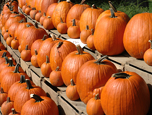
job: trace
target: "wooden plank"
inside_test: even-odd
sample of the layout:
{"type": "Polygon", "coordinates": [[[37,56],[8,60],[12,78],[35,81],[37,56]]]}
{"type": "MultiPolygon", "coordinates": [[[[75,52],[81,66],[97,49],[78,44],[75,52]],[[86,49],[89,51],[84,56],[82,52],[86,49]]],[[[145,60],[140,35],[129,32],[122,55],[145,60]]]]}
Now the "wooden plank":
{"type": "Polygon", "coordinates": [[[87,115],[86,108],[86,104],[85,104],[80,100],[75,101],[71,101],[66,95],[66,92],[59,92],[59,96],[63,97],[61,98],[67,101],[66,102],[70,103],[68,104],[71,105],[74,110],[75,108],[75,112],[76,110],[78,114],[82,114],[82,113],[86,115],[87,115]]]}
{"type": "Polygon", "coordinates": [[[12,57],[17,61],[15,62],[20,63],[20,52],[18,50],[14,50],[13,48],[13,52],[12,57]]]}
{"type": "Polygon", "coordinates": [[[30,69],[31,69],[40,77],[44,77],[41,72],[41,69],[39,68],[37,68],[32,65],[30,65],[30,69]]]}
{"type": "Polygon", "coordinates": [[[1,41],[4,46],[7,47],[6,41],[4,39],[2,35],[1,36],[1,41]]]}
{"type": "Polygon", "coordinates": [[[28,69],[31,64],[32,66],[31,62],[26,62],[20,58],[20,60],[21,66],[24,71],[26,71],[26,69],[28,69]]]}
{"type": "Polygon", "coordinates": [[[144,70],[138,68],[129,64],[126,64],[125,67],[125,71],[128,71],[135,72],[143,78],[147,84],[151,84],[152,86],[152,73],[150,73],[144,70]]]}
{"type": "Polygon", "coordinates": [[[8,46],[6,47],[8,52],[12,55],[13,55],[13,50],[10,46],[6,45],[8,46]]]}

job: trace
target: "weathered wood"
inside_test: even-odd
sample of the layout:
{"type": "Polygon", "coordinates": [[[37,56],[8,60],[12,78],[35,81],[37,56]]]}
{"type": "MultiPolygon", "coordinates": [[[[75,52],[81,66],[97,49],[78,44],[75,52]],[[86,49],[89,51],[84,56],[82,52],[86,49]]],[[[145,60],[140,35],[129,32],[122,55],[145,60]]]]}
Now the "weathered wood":
{"type": "Polygon", "coordinates": [[[22,69],[25,71],[29,68],[30,65],[32,65],[31,62],[26,62],[20,58],[20,61],[22,69]]]}

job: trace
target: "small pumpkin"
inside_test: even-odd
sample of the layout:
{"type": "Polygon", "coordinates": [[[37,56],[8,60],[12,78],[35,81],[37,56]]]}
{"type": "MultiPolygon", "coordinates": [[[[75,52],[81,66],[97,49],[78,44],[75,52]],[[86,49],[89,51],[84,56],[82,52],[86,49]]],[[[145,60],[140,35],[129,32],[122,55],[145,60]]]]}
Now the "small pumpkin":
{"type": "Polygon", "coordinates": [[[54,86],[59,87],[57,86],[62,86],[64,84],[62,78],[61,74],[61,70],[60,70],[59,66],[55,69],[57,70],[54,70],[50,73],[49,77],[50,83],[54,86]]]}
{"type": "Polygon", "coordinates": [[[70,38],[74,38],[75,39],[80,37],[80,30],[79,26],[76,25],[75,20],[76,19],[71,20],[73,21],[73,25],[68,28],[67,33],[70,38]]]}
{"type": "Polygon", "coordinates": [[[1,86],[0,95],[0,107],[1,107],[3,103],[7,100],[7,93],[5,92],[4,91],[2,87],[1,86]]]}
{"type": "Polygon", "coordinates": [[[32,65],[35,67],[40,67],[38,66],[37,57],[38,53],[36,49],[35,50],[35,55],[32,55],[31,60],[32,65]]]}
{"type": "Polygon", "coordinates": [[[32,19],[35,19],[36,12],[37,13],[39,12],[35,9],[37,8],[31,8],[33,9],[29,12],[31,13],[29,14],[32,19]]]}
{"type": "Polygon", "coordinates": [[[11,47],[16,50],[17,50],[19,46],[19,42],[16,36],[11,42],[11,47]]]}
{"type": "Polygon", "coordinates": [[[6,30],[6,31],[3,35],[4,40],[6,40],[9,36],[8,30],[6,30]]]}
{"type": "Polygon", "coordinates": [[[46,54],[46,62],[44,62],[41,66],[41,72],[43,76],[48,78],[50,74],[52,71],[51,66],[49,60],[49,58],[46,54]]]}
{"type": "Polygon", "coordinates": [[[152,40],[149,40],[149,41],[151,45],[150,49],[146,50],[143,57],[146,64],[149,64],[147,65],[152,66],[151,56],[152,54],[151,55],[152,51],[152,40]]]}
{"type": "Polygon", "coordinates": [[[46,17],[46,13],[42,13],[44,14],[40,17],[40,21],[39,21],[42,26],[43,24],[43,22],[46,17]]]}
{"type": "MultiPolygon", "coordinates": [[[[43,26],[46,30],[50,30],[54,28],[54,26],[52,22],[52,18],[50,16],[46,16],[43,21],[43,26]]],[[[40,22],[41,22],[41,21],[40,20],[40,22]]]]}
{"type": "Polygon", "coordinates": [[[90,30],[88,25],[86,25],[86,29],[81,31],[80,38],[81,42],[85,44],[87,43],[87,39],[91,34],[91,28],[90,30]]]}
{"type": "Polygon", "coordinates": [[[74,83],[73,79],[70,80],[71,84],[67,86],[66,92],[66,96],[71,100],[74,101],[79,99],[79,95],[77,91],[76,85],[74,83]]]}
{"type": "Polygon", "coordinates": [[[96,93],[95,97],[91,98],[88,102],[86,106],[86,110],[88,115],[104,115],[104,114],[101,104],[101,100],[98,93],[97,95],[96,93]]]}
{"type": "MultiPolygon", "coordinates": [[[[48,16],[52,17],[53,12],[58,3],[53,3],[50,5],[49,6],[46,12],[46,16],[48,16]]],[[[59,1],[60,1],[61,0],[59,0],[59,1]]]]}
{"type": "Polygon", "coordinates": [[[17,112],[16,112],[14,108],[11,109],[12,112],[8,114],[11,115],[21,115],[17,112]]]}
{"type": "Polygon", "coordinates": [[[11,46],[11,42],[14,38],[9,34],[9,37],[7,37],[6,42],[7,45],[10,46],[11,46]]]}
{"type": "Polygon", "coordinates": [[[42,15],[41,11],[39,10],[37,14],[36,12],[35,19],[35,20],[39,22],[42,15]]]}
{"type": "Polygon", "coordinates": [[[67,32],[67,28],[68,30],[67,24],[63,22],[62,18],[60,17],[61,22],[57,25],[57,29],[60,34],[66,34],[67,32]]]}
{"type": "Polygon", "coordinates": [[[22,115],[26,115],[28,114],[33,115],[38,114],[45,115],[49,115],[51,112],[51,115],[59,115],[59,111],[57,106],[54,101],[50,98],[45,96],[39,96],[35,94],[30,94],[30,98],[32,98],[26,102],[23,106],[21,112],[22,115]],[[34,111],[29,111],[29,109],[31,109],[34,111]]]}
{"type": "Polygon", "coordinates": [[[86,42],[88,47],[92,50],[95,50],[94,41],[94,29],[91,29],[92,33],[92,34],[88,36],[87,41],[88,42],[86,42]]]}
{"type": "Polygon", "coordinates": [[[30,15],[30,12],[32,9],[30,5],[27,7],[26,6],[25,13],[26,15],[30,15]]]}
{"type": "Polygon", "coordinates": [[[25,49],[26,50],[22,50],[21,55],[21,59],[25,61],[30,61],[31,59],[31,51],[32,50],[28,49],[28,44],[25,49]]]}

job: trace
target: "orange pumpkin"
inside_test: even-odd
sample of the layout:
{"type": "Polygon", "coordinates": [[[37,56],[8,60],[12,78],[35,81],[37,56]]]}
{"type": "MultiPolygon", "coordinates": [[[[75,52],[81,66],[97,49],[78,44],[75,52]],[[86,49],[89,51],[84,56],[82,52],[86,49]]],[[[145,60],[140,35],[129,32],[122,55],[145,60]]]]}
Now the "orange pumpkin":
{"type": "Polygon", "coordinates": [[[37,60],[37,56],[38,54],[36,49],[35,48],[35,53],[36,54],[32,55],[31,60],[32,65],[35,67],[39,67],[38,64],[37,60]]]}
{"type": "Polygon", "coordinates": [[[143,57],[145,62],[146,63],[150,66],[152,66],[151,56],[152,54],[152,40],[149,40],[149,41],[151,45],[150,49],[146,50],[143,57]]]}
{"type": "Polygon", "coordinates": [[[7,99],[7,93],[5,92],[4,91],[2,87],[1,86],[0,95],[0,108],[1,106],[7,99]]]}
{"type": "Polygon", "coordinates": [[[37,8],[32,8],[32,10],[30,12],[30,17],[33,19],[35,19],[35,15],[39,12],[35,9],[37,8]]]}
{"type": "Polygon", "coordinates": [[[88,36],[87,41],[87,45],[91,50],[95,50],[94,41],[94,29],[91,29],[92,33],[92,34],[88,36]]]}
{"type": "Polygon", "coordinates": [[[46,16],[48,16],[52,17],[53,12],[58,3],[53,3],[50,5],[49,6],[46,12],[46,16]]]}
{"type": "Polygon", "coordinates": [[[26,50],[22,50],[21,55],[20,55],[22,60],[26,61],[30,61],[31,59],[31,51],[28,47],[28,44],[25,49],[26,50]]]}
{"type": "Polygon", "coordinates": [[[87,43],[87,39],[91,34],[91,28],[90,30],[88,25],[86,25],[86,29],[81,31],[80,38],[81,42],[85,44],[87,43]]]}
{"type": "MultiPolygon", "coordinates": [[[[43,25],[42,23],[43,27],[47,30],[50,30],[54,28],[54,26],[52,22],[52,19],[49,15],[48,17],[46,16],[43,21],[43,25]]],[[[41,21],[40,20],[40,22],[41,22],[41,21]]]]}
{"type": "Polygon", "coordinates": [[[67,24],[63,22],[62,18],[60,17],[61,22],[57,25],[57,29],[60,34],[66,34],[67,32],[67,28],[68,30],[67,25],[67,24]]]}
{"type": "Polygon", "coordinates": [[[15,37],[11,42],[11,46],[12,48],[17,50],[19,46],[19,40],[18,42],[17,37],[15,37]]]}
{"type": "Polygon", "coordinates": [[[36,13],[35,18],[35,20],[39,22],[42,15],[41,10],[40,12],[40,9],[38,13],[36,13]]]}
{"type": "Polygon", "coordinates": [[[40,17],[40,21],[39,21],[42,26],[43,24],[43,22],[46,17],[46,13],[42,13],[44,14],[40,17]]]}
{"type": "Polygon", "coordinates": [[[11,109],[12,112],[8,114],[11,115],[21,115],[17,112],[16,112],[14,108],[11,109]]]}

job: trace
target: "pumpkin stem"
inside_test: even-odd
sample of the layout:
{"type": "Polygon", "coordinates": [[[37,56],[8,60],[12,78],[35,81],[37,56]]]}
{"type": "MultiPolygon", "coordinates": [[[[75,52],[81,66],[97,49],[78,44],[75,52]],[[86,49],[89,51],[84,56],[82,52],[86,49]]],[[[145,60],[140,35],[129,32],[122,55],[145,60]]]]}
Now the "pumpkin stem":
{"type": "Polygon", "coordinates": [[[25,83],[25,75],[22,75],[21,74],[19,83],[25,83]]]}
{"type": "Polygon", "coordinates": [[[26,45],[25,50],[28,50],[28,45],[26,45]]]}
{"type": "Polygon", "coordinates": [[[30,97],[36,100],[34,101],[36,102],[40,102],[44,100],[45,99],[43,99],[39,96],[35,94],[30,94],[30,97]]]}
{"type": "Polygon", "coordinates": [[[75,84],[73,80],[73,79],[70,80],[71,86],[74,86],[75,84]]]}
{"type": "Polygon", "coordinates": [[[111,76],[116,78],[114,79],[121,78],[126,78],[126,79],[130,77],[132,75],[130,75],[126,73],[116,73],[111,76]]]}
{"type": "Polygon", "coordinates": [[[30,80],[28,79],[26,79],[27,88],[25,89],[30,89],[34,88],[31,84],[30,80]]]}
{"type": "Polygon", "coordinates": [[[66,2],[70,3],[71,1],[70,0],[66,0],[66,2]]]}
{"type": "Polygon", "coordinates": [[[73,23],[72,26],[76,26],[75,19],[73,19],[72,22],[73,23]]]}
{"type": "Polygon", "coordinates": [[[64,41],[60,42],[59,42],[57,46],[57,48],[60,48],[62,46],[63,42],[64,41]]]}
{"type": "Polygon", "coordinates": [[[7,56],[4,57],[6,62],[4,63],[7,64],[9,63],[9,60],[7,56]]]}
{"type": "Polygon", "coordinates": [[[82,0],[80,3],[80,5],[85,4],[83,3],[87,0],[82,0]]]}
{"type": "Polygon", "coordinates": [[[92,35],[94,35],[94,29],[91,29],[92,35]]]}
{"type": "Polygon", "coordinates": [[[94,63],[100,64],[98,65],[102,64],[102,61],[109,56],[106,55],[101,57],[96,61],[94,63]]]}
{"type": "Polygon", "coordinates": [[[17,113],[13,107],[12,109],[11,109],[13,114],[17,114],[17,113]]]}
{"type": "Polygon", "coordinates": [[[93,3],[91,8],[93,9],[97,9],[96,5],[94,4],[93,3]]]}
{"type": "Polygon", "coordinates": [[[55,71],[59,71],[59,67],[58,65],[55,71]]]}
{"type": "Polygon", "coordinates": [[[32,7],[32,10],[36,10],[35,6],[33,9],[32,7]]]}
{"type": "Polygon", "coordinates": [[[15,70],[12,72],[16,73],[20,73],[19,70],[20,64],[18,62],[15,67],[15,70]]]}
{"type": "Polygon", "coordinates": [[[51,18],[49,15],[47,18],[51,18]]]}
{"type": "Polygon", "coordinates": [[[18,22],[21,23],[25,22],[24,21],[24,19],[22,19],[18,22]]]}
{"type": "Polygon", "coordinates": [[[56,39],[55,35],[53,34],[51,34],[51,37],[54,42],[56,39]]]}
{"type": "Polygon", "coordinates": [[[7,97],[7,103],[11,102],[10,97],[7,97]]]}
{"type": "Polygon", "coordinates": [[[116,18],[116,17],[112,8],[109,8],[111,13],[111,18],[116,18]]]}
{"type": "Polygon", "coordinates": [[[1,93],[5,93],[2,87],[1,88],[1,93]]]}
{"type": "Polygon", "coordinates": [[[39,10],[39,13],[41,13],[41,10],[39,10]]]}
{"type": "Polygon", "coordinates": [[[26,27],[32,27],[28,24],[26,24],[26,27]]]}
{"type": "Polygon", "coordinates": [[[5,52],[2,54],[2,58],[6,57],[7,52],[5,52]]]}
{"type": "Polygon", "coordinates": [[[116,8],[111,1],[108,1],[109,5],[113,10],[115,12],[117,12],[117,9],[116,8]]]}
{"type": "Polygon", "coordinates": [[[46,16],[46,13],[44,11],[43,16],[46,16]]]}
{"type": "Polygon", "coordinates": [[[43,42],[47,37],[47,35],[44,35],[42,39],[43,42]]]}
{"type": "Polygon", "coordinates": [[[58,0],[58,4],[60,1],[61,0],[58,0]]]}
{"type": "Polygon", "coordinates": [[[5,31],[8,32],[8,30],[5,31]]]}
{"type": "Polygon", "coordinates": [[[61,23],[64,23],[61,17],[60,18],[61,23]]]}
{"type": "Polygon", "coordinates": [[[150,49],[152,49],[152,40],[149,40],[149,41],[151,45],[150,49]]]}
{"type": "Polygon", "coordinates": [[[12,67],[13,65],[14,67],[13,62],[12,58],[9,58],[9,65],[7,66],[12,67]]]}
{"type": "Polygon", "coordinates": [[[36,27],[34,28],[39,28],[38,25],[37,21],[34,25],[36,27]]]}
{"type": "Polygon", "coordinates": [[[83,51],[81,47],[79,46],[81,45],[77,45],[76,47],[78,52],[77,54],[82,55],[83,53],[83,51]]]}
{"type": "Polygon", "coordinates": [[[95,96],[95,100],[101,99],[99,97],[99,94],[96,94],[95,96]]]}
{"type": "Polygon", "coordinates": [[[49,63],[49,58],[46,54],[46,63],[49,63]]]}
{"type": "Polygon", "coordinates": [[[38,55],[37,49],[35,49],[35,55],[38,55]]]}
{"type": "Polygon", "coordinates": [[[86,26],[86,30],[89,30],[89,26],[87,24],[86,26]]]}

